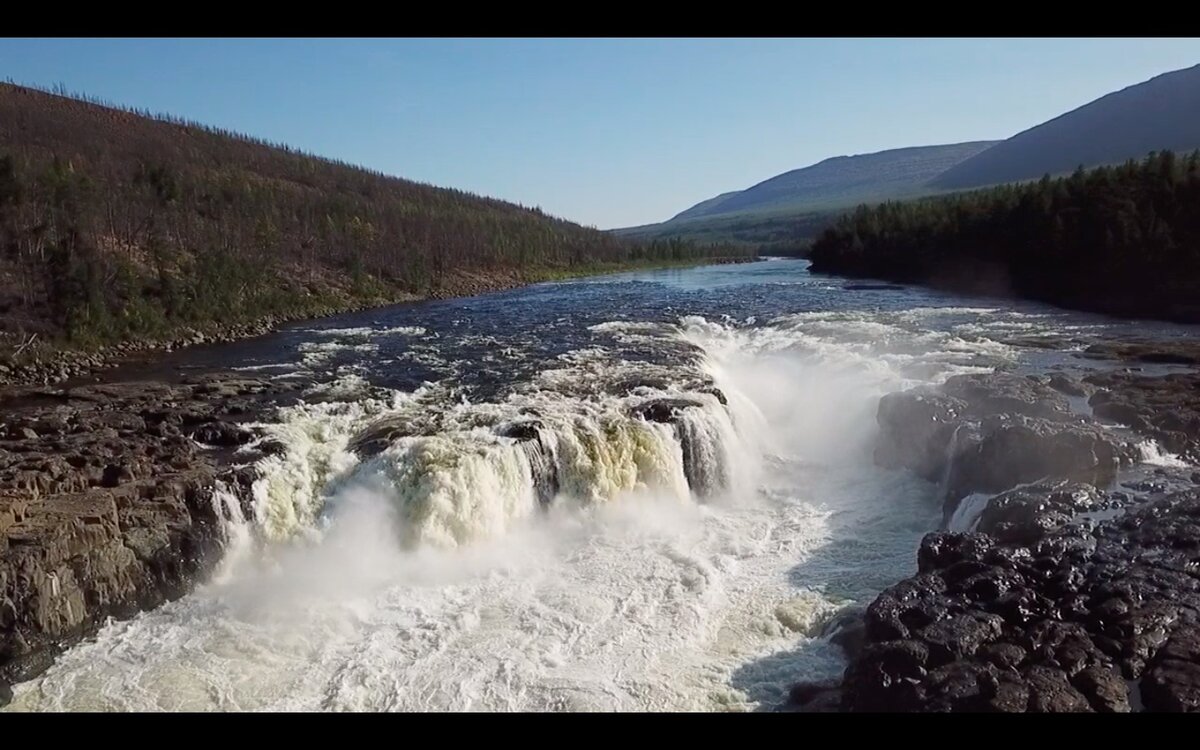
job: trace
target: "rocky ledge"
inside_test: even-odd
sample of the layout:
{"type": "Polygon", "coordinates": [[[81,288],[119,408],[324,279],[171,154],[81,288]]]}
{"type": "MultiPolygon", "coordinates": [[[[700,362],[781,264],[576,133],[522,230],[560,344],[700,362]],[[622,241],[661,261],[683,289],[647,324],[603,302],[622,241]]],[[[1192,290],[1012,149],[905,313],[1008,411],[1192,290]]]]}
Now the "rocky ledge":
{"type": "Polygon", "coordinates": [[[917,553],[917,573],[884,591],[864,610],[846,611],[825,633],[845,650],[849,661],[841,684],[798,683],[792,691],[792,707],[810,711],[1073,712],[1200,711],[1200,473],[1180,466],[1123,471],[1140,456],[1136,443],[1151,437],[1173,452],[1194,458],[1200,445],[1200,379],[1192,373],[1151,377],[1129,370],[1085,376],[1024,377],[1005,373],[951,378],[942,388],[921,388],[884,397],[877,413],[882,433],[875,458],[883,466],[909,469],[941,484],[947,528],[925,536],[917,553]],[[977,493],[969,518],[962,513],[972,492],[977,493]]]}
{"type": "Polygon", "coordinates": [[[246,466],[262,455],[253,447],[254,431],[240,424],[282,398],[291,387],[267,380],[218,374],[192,378],[173,384],[153,382],[92,385],[78,388],[29,390],[0,402],[4,415],[0,428],[0,704],[8,700],[10,683],[28,679],[43,671],[63,648],[96,630],[108,617],[125,617],[182,595],[218,560],[223,538],[224,507],[216,488],[228,488],[228,496],[247,500],[252,474],[246,466]]]}
{"type": "Polygon", "coordinates": [[[1046,485],[1000,496],[981,518],[977,533],[937,532],[924,538],[918,556],[918,574],[885,591],[867,609],[863,626],[866,641],[846,671],[841,705],[851,711],[1019,711],[1060,712],[1200,711],[1200,489],[1171,493],[1102,523],[1066,522],[1071,515],[1106,503],[1105,493],[1085,485],[1046,485]]]}
{"type": "Polygon", "coordinates": [[[1064,390],[1081,399],[1084,385],[1067,379],[1041,379],[1007,373],[953,376],[940,387],[927,387],[886,395],[879,404],[878,421],[881,431],[875,454],[876,464],[889,468],[906,469],[943,486],[945,519],[948,523],[964,498],[973,493],[994,493],[1047,477],[1063,477],[1102,485],[1112,481],[1120,469],[1133,464],[1139,456],[1136,446],[1105,428],[1096,418],[1074,406],[1064,390]]]}

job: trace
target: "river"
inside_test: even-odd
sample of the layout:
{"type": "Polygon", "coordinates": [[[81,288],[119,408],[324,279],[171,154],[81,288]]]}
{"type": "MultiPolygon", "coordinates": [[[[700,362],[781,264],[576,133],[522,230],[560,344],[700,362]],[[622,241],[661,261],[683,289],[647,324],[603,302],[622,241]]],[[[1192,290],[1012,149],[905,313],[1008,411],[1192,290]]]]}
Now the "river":
{"type": "Polygon", "coordinates": [[[400,306],[297,325],[262,339],[175,353],[161,368],[233,368],[305,382],[305,397],[263,427],[286,450],[261,462],[250,514],[230,513],[227,554],[215,576],[184,598],[128,621],[114,622],[62,655],[43,676],[17,686],[10,710],[480,710],[762,710],[777,706],[795,681],[837,677],[845,666],[840,650],[820,636],[821,625],[842,607],[868,603],[879,590],[914,571],[918,540],[942,520],[938,487],[908,474],[877,469],[871,458],[879,396],[960,373],[1106,366],[1077,354],[1093,341],[1131,335],[1195,335],[1182,326],[1118,321],[1032,304],[812,276],[805,261],[774,259],[756,263],[622,274],[531,287],[479,297],[400,306]]]}

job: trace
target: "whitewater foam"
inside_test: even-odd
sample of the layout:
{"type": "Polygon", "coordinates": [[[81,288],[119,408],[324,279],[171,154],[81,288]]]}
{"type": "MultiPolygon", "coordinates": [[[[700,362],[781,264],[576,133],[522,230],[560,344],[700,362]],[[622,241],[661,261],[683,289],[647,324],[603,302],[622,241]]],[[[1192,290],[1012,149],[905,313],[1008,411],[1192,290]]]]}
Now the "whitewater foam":
{"type": "MultiPolygon", "coordinates": [[[[814,328],[801,322],[766,325],[688,318],[675,325],[601,328],[597,334],[657,337],[692,353],[674,365],[612,359],[603,346],[575,352],[497,401],[474,403],[443,383],[413,393],[296,405],[262,428],[283,450],[259,463],[251,516],[241,523],[230,509],[231,549],[215,579],[187,597],[129,621],[109,623],[94,639],[67,652],[41,679],[18,686],[12,708],[197,710],[742,710],[777,703],[795,679],[834,677],[845,666],[840,651],[817,636],[821,622],[843,605],[864,600],[912,565],[911,550],[937,517],[933,488],[904,474],[878,471],[865,459],[878,396],[911,381],[911,361],[874,361],[868,334],[885,334],[847,319],[842,343],[834,320],[814,328]],[[375,454],[356,454],[353,440],[380,420],[401,430],[375,454]],[[536,455],[553,463],[558,489],[549,505],[540,501],[536,455]],[[657,398],[670,421],[647,419],[641,410],[657,398]]],[[[936,378],[958,366],[933,354],[936,378]]],[[[915,359],[921,342],[912,336],[905,346],[915,359]]],[[[361,393],[362,384],[352,380],[344,394],[361,393]]]]}

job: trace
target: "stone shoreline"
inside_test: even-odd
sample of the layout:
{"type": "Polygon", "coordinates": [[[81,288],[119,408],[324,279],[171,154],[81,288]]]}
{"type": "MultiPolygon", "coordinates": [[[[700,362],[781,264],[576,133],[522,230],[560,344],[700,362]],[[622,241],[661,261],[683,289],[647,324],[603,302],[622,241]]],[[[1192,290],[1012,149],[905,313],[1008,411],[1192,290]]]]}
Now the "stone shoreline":
{"type": "MultiPolygon", "coordinates": [[[[17,361],[0,351],[0,396],[6,388],[49,385],[87,376],[126,364],[132,356],[160,352],[169,352],[189,346],[226,343],[267,334],[285,324],[319,319],[400,304],[467,297],[504,291],[544,281],[538,274],[529,277],[512,270],[481,273],[459,272],[446,279],[443,285],[425,295],[398,293],[390,298],[366,302],[348,299],[344,303],[282,315],[269,315],[252,322],[183,329],[169,339],[127,340],[98,350],[88,351],[61,348],[53,344],[44,345],[32,353],[26,353],[17,361]]],[[[693,265],[716,265],[754,261],[758,258],[705,258],[693,265]]],[[[626,270],[653,269],[660,266],[630,265],[626,270]]]]}
{"type": "MultiPolygon", "coordinates": [[[[1134,368],[1082,376],[1058,373],[1043,378],[1001,373],[955,377],[939,388],[919,388],[884,397],[877,412],[881,431],[875,459],[882,466],[909,470],[939,482],[944,492],[944,529],[927,534],[916,553],[917,573],[882,592],[868,607],[848,610],[826,626],[824,635],[845,650],[849,662],[841,682],[795,684],[788,711],[1068,712],[1200,711],[1200,471],[1184,465],[1138,466],[1138,444],[1147,438],[1194,463],[1200,460],[1200,372],[1148,376],[1134,368]],[[1123,430],[1106,429],[1099,420],[1123,424],[1123,430]],[[1082,410],[1068,398],[1087,402],[1082,410]]],[[[1136,361],[1164,361],[1128,345],[1108,353],[1136,361]]],[[[1170,363],[1193,361],[1200,347],[1171,354],[1170,363]]]]}
{"type": "Polygon", "coordinates": [[[225,520],[233,511],[221,501],[231,497],[248,514],[253,463],[271,447],[253,448],[254,432],[240,424],[291,397],[296,386],[219,372],[191,378],[177,384],[137,382],[40,389],[4,402],[5,418],[0,428],[0,705],[10,697],[9,684],[37,677],[67,646],[95,632],[109,617],[124,618],[182,596],[221,559],[225,520]]]}
{"type": "MultiPolygon", "coordinates": [[[[96,632],[108,618],[126,618],[184,595],[220,561],[224,542],[225,499],[233,498],[243,515],[250,516],[254,463],[279,446],[261,445],[243,422],[264,421],[271,409],[295,402],[304,384],[216,372],[167,381],[92,383],[70,387],[53,386],[123,364],[134,354],[263,335],[291,318],[272,318],[207,334],[193,332],[170,342],[126,342],[105,353],[52,352],[35,365],[0,372],[0,526],[0,707],[12,697],[9,685],[37,677],[71,644],[96,632]]],[[[532,282],[518,276],[462,276],[432,298],[462,297],[519,287],[532,282]]],[[[330,316],[368,308],[361,304],[327,311],[330,316]]]]}

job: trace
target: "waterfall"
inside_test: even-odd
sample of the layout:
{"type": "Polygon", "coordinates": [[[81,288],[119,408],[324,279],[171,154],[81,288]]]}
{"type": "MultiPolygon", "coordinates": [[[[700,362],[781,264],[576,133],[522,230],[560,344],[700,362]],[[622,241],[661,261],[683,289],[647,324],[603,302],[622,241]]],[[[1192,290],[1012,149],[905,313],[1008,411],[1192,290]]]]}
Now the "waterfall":
{"type": "Polygon", "coordinates": [[[947,524],[947,531],[966,533],[973,531],[978,522],[989,503],[996,496],[986,493],[971,493],[961,499],[947,524]]]}

